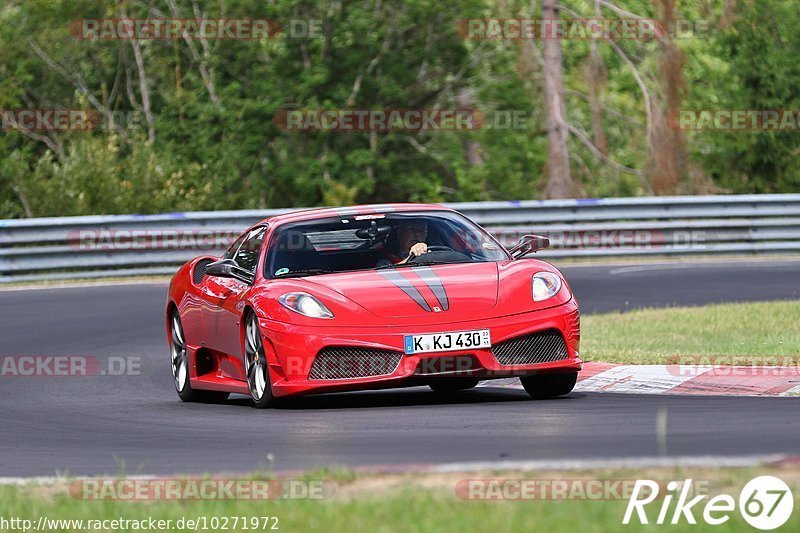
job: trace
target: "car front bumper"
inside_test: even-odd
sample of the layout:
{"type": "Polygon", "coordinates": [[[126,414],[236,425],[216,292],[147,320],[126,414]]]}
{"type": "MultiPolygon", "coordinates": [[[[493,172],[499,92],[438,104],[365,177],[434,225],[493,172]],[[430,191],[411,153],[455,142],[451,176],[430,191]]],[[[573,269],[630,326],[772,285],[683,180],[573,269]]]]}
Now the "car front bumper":
{"type": "Polygon", "coordinates": [[[428,383],[434,380],[458,377],[468,377],[481,380],[524,376],[546,372],[577,372],[583,367],[579,354],[579,310],[574,298],[563,305],[537,311],[477,321],[463,321],[455,323],[437,323],[406,327],[368,325],[356,327],[322,326],[299,326],[262,318],[259,320],[272,381],[272,388],[274,396],[287,396],[327,392],[398,387],[428,383]],[[457,350],[442,352],[404,355],[404,335],[453,332],[490,329],[493,348],[504,341],[531,334],[551,330],[562,335],[566,349],[566,356],[557,360],[531,364],[502,365],[490,348],[457,350]],[[309,376],[315,359],[322,350],[333,347],[378,350],[394,353],[400,361],[393,369],[381,374],[330,379],[315,379],[309,376]]]}

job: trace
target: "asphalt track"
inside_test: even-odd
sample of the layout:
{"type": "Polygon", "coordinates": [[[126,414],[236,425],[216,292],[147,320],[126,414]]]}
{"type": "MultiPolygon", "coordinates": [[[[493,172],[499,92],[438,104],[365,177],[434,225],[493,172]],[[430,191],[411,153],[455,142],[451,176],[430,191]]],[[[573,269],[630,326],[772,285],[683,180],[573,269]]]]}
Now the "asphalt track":
{"type": "MultiPolygon", "coordinates": [[[[524,391],[484,388],[443,399],[425,388],[329,395],[299,399],[284,409],[257,411],[240,395],[221,405],[188,405],[178,401],[171,382],[163,320],[166,284],[139,284],[4,291],[0,292],[0,356],[49,355],[85,355],[105,359],[111,357],[141,357],[141,373],[124,376],[52,377],[0,376],[0,476],[76,475],[161,474],[219,471],[236,472],[264,468],[286,470],[331,465],[393,465],[467,462],[689,456],[734,456],[800,453],[800,412],[793,398],[682,397],[578,393],[551,401],[530,401],[524,391]],[[666,436],[658,432],[658,423],[666,417],[666,436]]],[[[736,262],[574,267],[564,269],[585,313],[646,307],[800,298],[800,261],[740,261],[736,262]]]]}

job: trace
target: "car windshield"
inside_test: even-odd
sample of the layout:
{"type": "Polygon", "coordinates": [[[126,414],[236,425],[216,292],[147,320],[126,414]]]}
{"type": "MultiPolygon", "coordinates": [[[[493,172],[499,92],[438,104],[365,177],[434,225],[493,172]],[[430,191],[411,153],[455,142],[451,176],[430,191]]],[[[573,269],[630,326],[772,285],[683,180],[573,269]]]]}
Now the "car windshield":
{"type": "Polygon", "coordinates": [[[458,213],[443,211],[432,211],[343,216],[287,224],[278,228],[272,238],[265,266],[265,277],[272,278],[305,276],[370,269],[388,269],[437,264],[502,261],[510,258],[505,250],[485,231],[458,213]]]}

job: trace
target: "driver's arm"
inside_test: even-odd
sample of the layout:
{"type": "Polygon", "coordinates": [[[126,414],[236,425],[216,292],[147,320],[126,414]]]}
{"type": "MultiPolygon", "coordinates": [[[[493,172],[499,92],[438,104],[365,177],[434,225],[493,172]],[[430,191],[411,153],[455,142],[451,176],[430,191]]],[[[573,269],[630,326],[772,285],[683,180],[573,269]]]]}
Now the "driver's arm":
{"type": "Polygon", "coordinates": [[[416,256],[420,256],[428,252],[428,247],[426,243],[422,242],[414,244],[411,248],[409,255],[398,264],[404,264],[409,261],[412,257],[416,256]]]}

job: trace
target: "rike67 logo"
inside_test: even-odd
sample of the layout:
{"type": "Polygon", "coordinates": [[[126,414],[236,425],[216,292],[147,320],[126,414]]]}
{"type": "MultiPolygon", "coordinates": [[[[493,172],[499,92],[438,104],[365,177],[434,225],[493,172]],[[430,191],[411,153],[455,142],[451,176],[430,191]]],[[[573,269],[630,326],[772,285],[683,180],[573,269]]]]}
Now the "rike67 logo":
{"type": "Polygon", "coordinates": [[[739,494],[738,502],[732,495],[722,494],[711,497],[703,494],[689,499],[693,489],[691,478],[682,482],[674,481],[669,482],[666,487],[666,494],[659,494],[660,485],[654,480],[637,480],[627,506],[622,523],[627,526],[635,517],[641,525],[650,523],[652,515],[648,517],[646,507],[658,499],[661,505],[654,523],[659,525],[680,523],[697,524],[696,512],[707,525],[720,525],[726,523],[737,510],[748,524],[760,530],[773,530],[785,524],[791,516],[794,503],[792,492],[786,483],[774,476],[760,476],[748,482],[739,494]]]}

